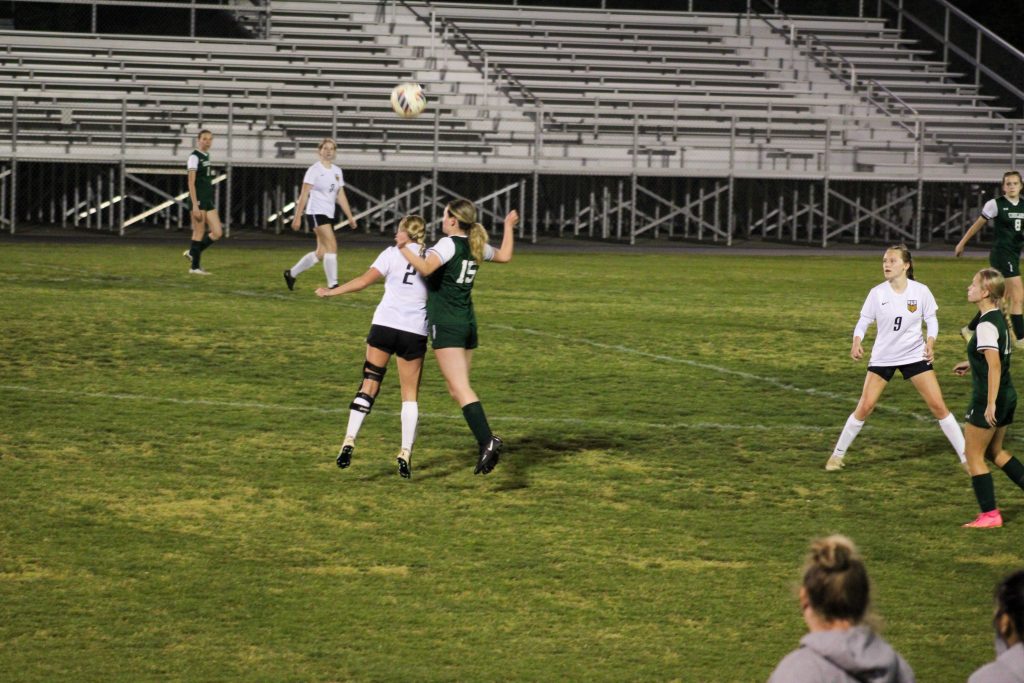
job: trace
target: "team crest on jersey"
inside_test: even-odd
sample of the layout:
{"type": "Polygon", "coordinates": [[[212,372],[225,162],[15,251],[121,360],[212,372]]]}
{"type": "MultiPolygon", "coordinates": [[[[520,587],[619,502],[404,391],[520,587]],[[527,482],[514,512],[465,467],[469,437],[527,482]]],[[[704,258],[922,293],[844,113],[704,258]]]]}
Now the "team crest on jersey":
{"type": "Polygon", "coordinates": [[[335,175],[336,182],[340,182],[340,175],[335,174],[337,175],[335,175]]]}
{"type": "Polygon", "coordinates": [[[912,313],[917,311],[918,304],[917,300],[907,300],[907,307],[908,311],[912,313]]]}

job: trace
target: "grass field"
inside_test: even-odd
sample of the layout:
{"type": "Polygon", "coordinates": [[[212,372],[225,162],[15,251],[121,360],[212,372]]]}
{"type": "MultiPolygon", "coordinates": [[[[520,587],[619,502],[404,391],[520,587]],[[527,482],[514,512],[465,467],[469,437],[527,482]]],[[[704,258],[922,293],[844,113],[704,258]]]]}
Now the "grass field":
{"type": "MultiPolygon", "coordinates": [[[[959,529],[977,512],[970,486],[947,442],[910,385],[897,379],[851,449],[846,470],[834,475],[822,467],[862,385],[865,365],[848,359],[850,333],[867,289],[881,281],[881,250],[864,257],[519,253],[509,266],[483,266],[475,294],[482,343],[474,361],[474,384],[508,450],[490,477],[473,476],[474,443],[431,358],[426,362],[413,479],[401,480],[393,467],[399,436],[397,376],[393,366],[347,471],[333,464],[359,377],[366,331],[381,289],[321,302],[310,293],[323,280],[320,269],[304,274],[291,294],[279,275],[302,251],[224,245],[206,252],[209,278],[188,277],[180,245],[79,245],[0,243],[0,515],[0,681],[217,681],[764,680],[805,631],[793,593],[808,539],[833,531],[851,535],[867,557],[885,634],[925,681],[958,681],[992,657],[991,592],[997,578],[1023,565],[1024,494],[998,473],[995,489],[1008,526],[991,532],[959,529]]],[[[964,352],[956,330],[972,313],[963,291],[981,261],[923,257],[915,266],[941,305],[936,367],[950,408],[962,415],[970,383],[948,373],[964,352]]],[[[361,273],[378,251],[360,247],[340,254],[343,279],[361,273]]],[[[1021,452],[1024,429],[1014,427],[1010,447],[1021,452]]]]}

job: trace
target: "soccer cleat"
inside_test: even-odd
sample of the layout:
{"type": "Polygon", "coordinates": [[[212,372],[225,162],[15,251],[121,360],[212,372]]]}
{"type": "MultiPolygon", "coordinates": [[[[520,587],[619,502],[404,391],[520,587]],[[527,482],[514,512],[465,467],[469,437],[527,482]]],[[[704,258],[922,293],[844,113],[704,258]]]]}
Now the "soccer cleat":
{"type": "Polygon", "coordinates": [[[409,450],[405,449],[401,449],[401,450],[397,457],[398,470],[401,477],[407,479],[411,478],[411,454],[409,450]]]}
{"type": "Polygon", "coordinates": [[[336,459],[336,463],[338,467],[343,469],[350,466],[354,449],[355,439],[347,435],[336,459]]]}
{"type": "Polygon", "coordinates": [[[965,325],[960,330],[960,334],[965,342],[969,343],[974,334],[974,330],[971,330],[969,326],[965,325]]]}
{"type": "Polygon", "coordinates": [[[492,434],[488,443],[480,449],[480,455],[473,474],[487,474],[491,472],[499,461],[501,452],[503,448],[503,441],[498,437],[492,434]]]}
{"type": "Polygon", "coordinates": [[[842,469],[845,465],[844,460],[842,457],[836,455],[832,455],[828,460],[825,466],[825,471],[838,471],[842,469]]]}
{"type": "Polygon", "coordinates": [[[288,286],[289,290],[294,291],[294,287],[296,280],[296,278],[292,276],[290,269],[283,270],[283,276],[287,286],[288,286]]]}
{"type": "Polygon", "coordinates": [[[183,253],[183,256],[191,262],[192,256],[190,252],[190,249],[186,249],[183,253]]]}
{"type": "Polygon", "coordinates": [[[206,271],[201,268],[191,268],[189,271],[190,274],[197,275],[210,275],[209,271],[206,271]]]}
{"type": "Polygon", "coordinates": [[[1000,511],[997,509],[989,512],[980,513],[973,521],[962,525],[963,528],[997,528],[1002,527],[1003,522],[1000,511]]]}

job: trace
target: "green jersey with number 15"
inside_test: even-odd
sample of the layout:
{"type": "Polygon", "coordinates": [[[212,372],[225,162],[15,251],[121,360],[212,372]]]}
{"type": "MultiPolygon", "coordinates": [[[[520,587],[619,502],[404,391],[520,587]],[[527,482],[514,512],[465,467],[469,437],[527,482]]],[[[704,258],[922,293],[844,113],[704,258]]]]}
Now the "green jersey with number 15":
{"type": "MultiPolygon", "coordinates": [[[[431,324],[463,324],[476,323],[471,296],[472,289],[479,265],[472,255],[467,236],[447,236],[438,241],[428,252],[434,254],[441,259],[443,265],[433,272],[427,280],[428,291],[427,310],[427,318],[431,324]]],[[[484,261],[493,259],[494,250],[490,245],[485,245],[484,261]]]]}

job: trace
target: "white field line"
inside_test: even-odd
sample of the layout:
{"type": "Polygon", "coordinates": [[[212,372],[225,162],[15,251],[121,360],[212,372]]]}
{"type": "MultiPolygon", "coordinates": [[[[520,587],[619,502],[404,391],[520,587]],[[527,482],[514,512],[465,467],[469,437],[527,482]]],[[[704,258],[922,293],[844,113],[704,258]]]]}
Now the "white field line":
{"type": "MultiPolygon", "coordinates": [[[[730,375],[750,381],[769,385],[778,389],[855,405],[858,400],[851,396],[812,387],[800,387],[782,380],[690,359],[648,352],[623,345],[603,343],[580,337],[573,337],[537,330],[489,323],[486,327],[527,335],[547,338],[570,344],[578,344],[664,362],[685,365],[725,375],[730,375]]],[[[161,280],[158,285],[224,295],[281,300],[303,300],[294,295],[246,290],[214,290],[200,289],[181,283],[170,283],[161,280]]],[[[875,410],[900,415],[906,415],[918,421],[925,422],[935,421],[934,417],[879,403],[875,410]]],[[[356,301],[346,298],[342,302],[335,296],[329,304],[358,308],[370,308],[376,305],[356,301]]],[[[79,281],[109,282],[112,278],[70,278],[79,281]]],[[[68,267],[47,266],[51,270],[73,271],[68,267]]],[[[126,281],[138,281],[138,278],[122,278],[126,281]]],[[[40,264],[29,264],[24,265],[44,267],[40,264]]]]}
{"type": "MultiPolygon", "coordinates": [[[[488,325],[491,327],[517,333],[544,337],[567,343],[588,345],[597,348],[648,358],[659,361],[685,365],[722,374],[735,376],[751,381],[770,385],[783,390],[854,404],[858,401],[850,396],[811,387],[800,387],[775,378],[763,376],[695,360],[647,352],[622,345],[608,344],[583,338],[571,337],[531,329],[500,325],[488,325]]],[[[898,414],[906,414],[917,420],[927,422],[935,421],[934,417],[906,411],[890,406],[878,404],[875,409],[898,414]]]]}
{"type": "MultiPolygon", "coordinates": [[[[47,389],[28,386],[2,384],[0,390],[38,394],[57,395],[74,399],[90,399],[203,406],[276,412],[309,412],[331,415],[348,414],[349,408],[326,408],[318,406],[298,406],[248,401],[230,401],[206,399],[189,399],[128,393],[83,392],[71,390],[47,389]]],[[[819,433],[837,431],[835,427],[795,424],[766,425],[757,423],[737,424],[710,422],[640,422],[632,420],[619,420],[533,416],[504,416],[488,416],[494,422],[535,423],[551,423],[567,425],[632,427],[663,430],[692,429],[702,430],[711,429],[726,431],[766,431],[782,430],[819,433]]],[[[464,420],[460,414],[453,413],[420,413],[421,417],[435,419],[464,420]]],[[[918,427],[910,431],[933,432],[935,428],[918,427]]],[[[401,412],[392,411],[384,413],[391,416],[399,416],[401,412]]]]}

